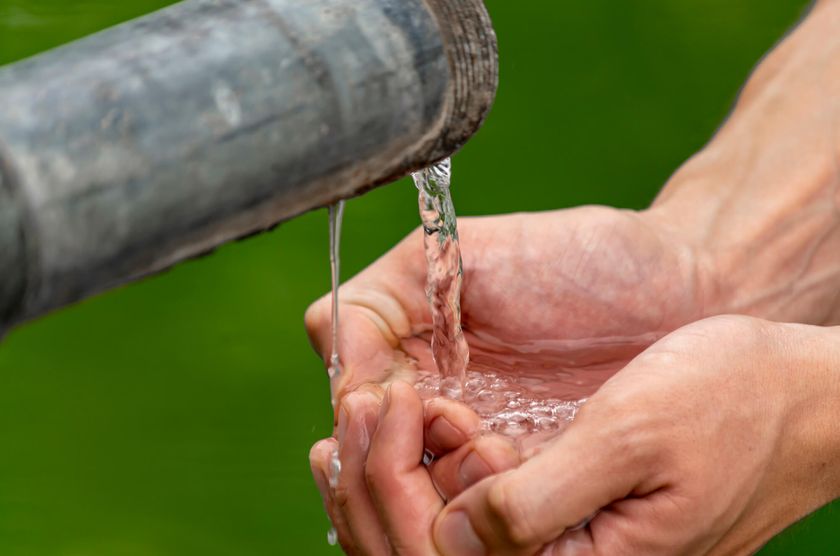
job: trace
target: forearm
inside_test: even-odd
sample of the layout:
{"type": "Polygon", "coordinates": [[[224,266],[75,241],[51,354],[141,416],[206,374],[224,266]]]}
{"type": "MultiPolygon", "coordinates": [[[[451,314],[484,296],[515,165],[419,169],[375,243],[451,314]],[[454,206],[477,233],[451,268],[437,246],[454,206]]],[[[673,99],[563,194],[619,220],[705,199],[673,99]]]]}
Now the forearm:
{"type": "Polygon", "coordinates": [[[711,143],[675,173],[647,215],[691,247],[698,261],[707,314],[730,312],[751,314],[775,320],[821,323],[840,323],[840,139],[840,0],[821,0],[803,23],[762,62],[746,85],[732,115],[711,143]]]}

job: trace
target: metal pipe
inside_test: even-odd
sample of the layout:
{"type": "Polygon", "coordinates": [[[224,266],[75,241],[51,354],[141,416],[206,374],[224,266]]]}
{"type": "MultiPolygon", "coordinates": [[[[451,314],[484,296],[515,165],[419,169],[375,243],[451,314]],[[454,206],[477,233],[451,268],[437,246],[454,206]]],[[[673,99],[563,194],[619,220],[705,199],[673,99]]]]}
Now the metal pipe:
{"type": "Polygon", "coordinates": [[[492,26],[481,0],[186,0],[180,4],[0,70],[0,329],[106,289],[158,271],[233,239],[273,227],[283,220],[390,181],[453,153],[477,130],[492,104],[497,84],[497,51],[492,26]]]}

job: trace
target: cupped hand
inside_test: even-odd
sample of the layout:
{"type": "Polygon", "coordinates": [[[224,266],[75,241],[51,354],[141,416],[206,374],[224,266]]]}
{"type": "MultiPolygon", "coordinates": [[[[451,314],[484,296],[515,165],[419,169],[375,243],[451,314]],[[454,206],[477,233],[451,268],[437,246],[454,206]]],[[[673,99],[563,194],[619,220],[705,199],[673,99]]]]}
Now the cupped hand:
{"type": "Polygon", "coordinates": [[[838,374],[840,369],[837,329],[774,323],[746,317],[715,317],[686,326],[656,343],[605,384],[586,404],[573,424],[539,454],[513,470],[480,481],[447,505],[436,521],[434,533],[437,549],[444,555],[513,554],[601,555],[744,554],[753,552],[780,530],[840,494],[840,473],[834,464],[840,454],[836,418],[840,411],[838,374]],[[585,529],[574,529],[577,523],[592,518],[585,529]]]}
{"type": "MultiPolygon", "coordinates": [[[[462,322],[474,360],[501,355],[527,356],[548,376],[556,376],[554,366],[573,371],[608,362],[613,372],[661,335],[704,315],[710,300],[695,254],[671,231],[667,231],[643,213],[600,207],[585,207],[559,211],[459,219],[463,264],[462,322]]],[[[432,369],[427,337],[433,324],[425,292],[426,265],[421,230],[417,230],[375,263],[341,287],[339,349],[344,371],[334,386],[337,399],[364,383],[386,384],[396,379],[411,381],[418,368],[432,369]]],[[[331,349],[331,301],[327,294],[308,309],[305,321],[314,348],[327,360],[331,349]]]]}
{"type": "MultiPolygon", "coordinates": [[[[675,236],[666,234],[643,214],[600,207],[583,208],[535,214],[463,219],[459,224],[464,263],[463,322],[473,360],[488,368],[496,362],[516,360],[546,379],[555,397],[574,400],[590,394],[635,355],[666,332],[700,316],[706,308],[703,281],[693,255],[675,236]]],[[[395,381],[414,382],[419,369],[434,369],[427,340],[432,321],[425,293],[425,258],[419,230],[341,288],[339,351],[344,371],[332,386],[338,402],[336,413],[337,437],[318,442],[311,452],[313,472],[344,549],[349,552],[380,554],[392,514],[384,512],[365,479],[365,469],[370,469],[370,439],[377,428],[382,390],[395,381]],[[337,449],[343,466],[334,488],[329,486],[330,458],[337,449]]],[[[500,437],[478,434],[478,417],[462,405],[442,398],[427,401],[418,439],[438,458],[428,470],[442,500],[451,498],[484,477],[516,466],[521,459],[511,443],[500,437]]],[[[312,306],[305,316],[312,343],[326,360],[330,351],[330,299],[326,296],[312,306]]],[[[403,517],[415,526],[421,521],[403,517]]],[[[394,488],[391,496],[404,496],[394,488]]]]}

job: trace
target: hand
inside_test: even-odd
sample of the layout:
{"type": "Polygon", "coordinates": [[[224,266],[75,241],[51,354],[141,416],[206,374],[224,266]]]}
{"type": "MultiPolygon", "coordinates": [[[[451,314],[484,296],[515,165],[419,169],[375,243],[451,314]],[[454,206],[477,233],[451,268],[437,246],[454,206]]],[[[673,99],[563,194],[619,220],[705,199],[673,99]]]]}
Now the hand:
{"type": "MultiPolygon", "coordinates": [[[[589,207],[564,211],[463,220],[460,227],[464,258],[463,321],[474,361],[491,360],[499,356],[525,358],[549,380],[557,397],[577,399],[590,394],[635,355],[667,331],[702,315],[700,281],[690,252],[672,235],[664,236],[640,214],[598,207],[589,207]],[[528,355],[527,347],[535,341],[554,348],[528,355]]],[[[345,371],[333,387],[340,401],[337,413],[339,443],[331,438],[316,445],[311,454],[312,466],[343,546],[349,552],[370,546],[369,532],[384,529],[376,512],[357,510],[354,499],[365,507],[371,506],[363,475],[369,439],[376,425],[381,388],[397,379],[413,383],[418,366],[432,369],[427,336],[432,323],[424,291],[425,261],[420,233],[415,233],[341,289],[341,326],[339,351],[345,371]],[[336,496],[328,485],[331,452],[340,450],[342,465],[336,496]],[[356,397],[347,396],[365,385],[356,397]]],[[[432,400],[426,410],[426,444],[438,456],[431,471],[443,496],[450,499],[482,477],[516,466],[521,459],[507,439],[476,435],[478,420],[475,414],[455,402],[432,400]]],[[[327,359],[330,349],[330,299],[325,297],[308,310],[306,321],[314,346],[327,359]]]]}
{"type": "MultiPolygon", "coordinates": [[[[508,350],[513,353],[532,340],[582,339],[583,353],[570,355],[568,350],[540,365],[547,375],[580,354],[588,369],[573,366],[573,379],[583,377],[593,389],[656,336],[701,316],[736,311],[770,318],[818,323],[840,322],[836,291],[840,229],[836,216],[838,175],[838,68],[840,1],[820,0],[812,16],[764,61],[745,89],[731,118],[713,141],[674,176],[652,209],[640,214],[591,208],[533,216],[516,216],[462,222],[466,291],[463,314],[475,355],[508,350]],[[604,345],[616,337],[637,340],[611,353],[604,345]],[[594,376],[592,363],[604,372],[594,376]]],[[[429,366],[417,339],[430,325],[422,287],[424,263],[418,237],[410,238],[344,288],[344,329],[340,349],[346,371],[336,389],[340,397],[369,380],[383,385],[398,378],[413,380],[414,358],[429,366]]],[[[329,348],[329,302],[323,299],[308,312],[307,321],[313,341],[323,355],[329,348]]],[[[327,492],[326,499],[346,549],[367,551],[354,544],[354,533],[343,526],[342,513],[327,492]]],[[[336,441],[327,439],[313,449],[313,468],[323,476],[326,455],[336,441]]],[[[434,422],[426,428],[444,428],[451,439],[466,433],[451,423],[434,427],[434,422]]],[[[438,462],[465,451],[472,441],[467,441],[438,462]]],[[[359,434],[350,446],[365,446],[359,434]]]]}
{"type": "MultiPolygon", "coordinates": [[[[499,356],[526,358],[552,382],[556,396],[574,400],[589,394],[645,347],[668,331],[701,315],[700,283],[691,253],[672,236],[665,237],[640,214],[598,207],[584,208],[539,214],[463,219],[460,228],[464,259],[463,322],[475,361],[499,356]],[[556,347],[533,355],[523,353],[533,341],[556,347]]],[[[341,326],[339,351],[345,371],[333,387],[340,402],[337,409],[338,438],[319,442],[311,452],[311,466],[345,551],[378,554],[389,521],[375,510],[374,495],[368,491],[363,469],[370,469],[368,440],[376,429],[383,388],[397,379],[412,383],[419,364],[432,369],[427,336],[432,323],[424,291],[425,261],[420,233],[413,234],[375,264],[343,286],[340,293],[341,326]],[[339,449],[342,466],[336,490],[328,486],[331,453],[339,449]]],[[[440,399],[428,401],[425,413],[425,445],[438,456],[431,470],[439,490],[448,499],[484,477],[517,466],[521,458],[509,441],[500,437],[478,435],[478,417],[459,403],[440,399]]],[[[326,296],[307,311],[307,326],[316,349],[327,359],[330,351],[330,300],[326,296]]]]}
{"type": "Polygon", "coordinates": [[[834,463],[840,455],[840,433],[836,425],[840,412],[840,330],[800,325],[777,324],[746,317],[717,317],[689,325],[662,339],[611,379],[589,400],[568,430],[543,451],[514,470],[480,481],[448,505],[435,523],[434,538],[442,555],[505,554],[609,555],[750,554],[786,526],[840,494],[840,471],[834,463]],[[569,529],[591,516],[589,526],[576,532],[569,529]]]}
{"type": "MultiPolygon", "coordinates": [[[[580,362],[563,361],[570,367],[614,361],[613,372],[658,337],[701,316],[711,300],[701,289],[704,283],[692,253],[672,231],[661,230],[643,214],[602,207],[585,207],[554,212],[460,219],[459,226],[464,263],[462,322],[475,359],[502,351],[520,354],[520,349],[544,342],[580,362]]],[[[425,289],[426,264],[423,251],[422,230],[418,230],[357,276],[340,287],[341,328],[338,348],[345,369],[336,389],[339,398],[363,383],[386,384],[395,379],[409,379],[417,367],[412,360],[430,365],[427,336],[432,324],[425,289]]],[[[306,325],[315,349],[324,357],[330,353],[331,300],[327,294],[307,310],[306,325]]]]}
{"type": "Polygon", "coordinates": [[[337,434],[339,440],[325,439],[314,446],[311,455],[313,473],[331,519],[345,552],[352,555],[415,554],[419,556],[434,554],[435,550],[430,533],[435,518],[445,503],[436,490],[429,470],[422,462],[424,447],[424,405],[412,385],[397,381],[383,391],[366,385],[346,396],[342,405],[337,434]],[[329,484],[329,473],[323,466],[335,449],[339,450],[342,466],[338,484],[333,489],[329,484]]]}

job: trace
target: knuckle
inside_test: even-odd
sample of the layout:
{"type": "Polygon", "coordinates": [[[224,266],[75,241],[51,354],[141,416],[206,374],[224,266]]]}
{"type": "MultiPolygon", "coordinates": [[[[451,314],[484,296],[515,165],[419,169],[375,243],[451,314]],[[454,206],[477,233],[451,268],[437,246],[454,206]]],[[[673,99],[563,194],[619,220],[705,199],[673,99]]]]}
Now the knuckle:
{"type": "Polygon", "coordinates": [[[492,518],[499,523],[501,533],[505,536],[506,540],[517,546],[531,546],[538,540],[533,522],[525,504],[524,505],[514,483],[503,476],[490,486],[487,495],[487,506],[492,518]]]}

